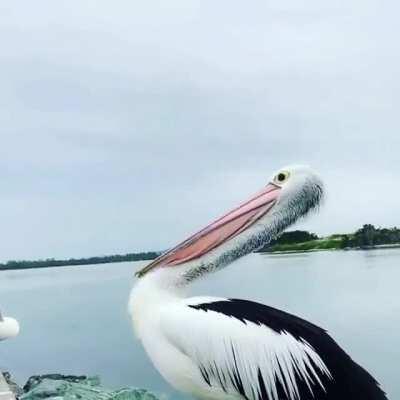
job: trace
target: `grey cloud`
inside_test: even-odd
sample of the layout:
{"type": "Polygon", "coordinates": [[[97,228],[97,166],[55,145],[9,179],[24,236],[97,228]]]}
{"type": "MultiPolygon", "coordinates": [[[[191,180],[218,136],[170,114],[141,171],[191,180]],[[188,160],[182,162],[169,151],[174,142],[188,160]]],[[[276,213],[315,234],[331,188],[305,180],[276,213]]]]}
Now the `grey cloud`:
{"type": "Polygon", "coordinates": [[[397,109],[399,102],[399,53],[395,47],[399,6],[393,0],[384,7],[374,1],[353,1],[328,4],[318,2],[277,1],[248,4],[201,1],[141,2],[122,1],[16,2],[0,5],[0,86],[0,132],[2,140],[0,158],[2,242],[0,249],[0,259],[75,256],[165,248],[258,189],[275,169],[290,163],[307,163],[318,169],[326,182],[329,194],[321,214],[299,225],[323,233],[353,230],[365,222],[386,225],[400,225],[397,213],[399,128],[397,109]]]}

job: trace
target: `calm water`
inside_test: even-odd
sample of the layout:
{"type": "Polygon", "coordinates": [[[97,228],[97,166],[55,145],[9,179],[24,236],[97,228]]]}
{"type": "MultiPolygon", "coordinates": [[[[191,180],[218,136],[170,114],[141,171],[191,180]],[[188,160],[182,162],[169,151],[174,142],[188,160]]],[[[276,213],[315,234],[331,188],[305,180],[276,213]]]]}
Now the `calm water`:
{"type": "MultiPolygon", "coordinates": [[[[19,338],[0,343],[0,368],[10,370],[21,384],[31,374],[54,372],[73,374],[96,374],[101,376],[104,384],[111,387],[136,386],[148,388],[159,393],[176,394],[160,378],[133,337],[126,310],[127,298],[134,279],[133,273],[143,262],[5,272],[0,273],[0,305],[4,311],[20,320],[22,330],[19,338]]],[[[341,345],[379,380],[391,399],[400,398],[399,364],[400,358],[400,249],[384,250],[314,253],[291,255],[250,255],[225,270],[196,284],[193,289],[194,294],[221,295],[254,299],[302,316],[328,329],[341,345]]]]}

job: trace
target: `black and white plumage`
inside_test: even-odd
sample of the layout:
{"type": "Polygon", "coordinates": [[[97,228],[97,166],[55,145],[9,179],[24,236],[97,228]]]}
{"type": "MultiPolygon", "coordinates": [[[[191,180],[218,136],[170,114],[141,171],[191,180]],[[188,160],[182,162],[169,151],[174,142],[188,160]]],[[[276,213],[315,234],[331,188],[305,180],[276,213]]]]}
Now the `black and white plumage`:
{"type": "MultiPolygon", "coordinates": [[[[245,397],[255,399],[340,399],[383,399],[384,395],[373,378],[350,358],[324,330],[305,320],[265,305],[245,300],[227,299],[189,306],[195,309],[211,314],[213,318],[219,318],[214,313],[219,313],[222,325],[226,319],[238,326],[240,333],[239,341],[251,336],[241,331],[248,329],[258,331],[263,340],[250,343],[246,341],[243,349],[231,336],[231,348],[227,348],[227,357],[230,361],[226,364],[226,369],[210,364],[202,369],[206,379],[217,384],[231,385],[245,397]],[[238,352],[243,351],[248,352],[250,345],[257,359],[252,360],[252,377],[248,376],[248,366],[238,363],[238,352]],[[242,382],[251,382],[247,388],[242,382]]],[[[246,362],[250,361],[246,355],[246,362]]]]}
{"type": "Polygon", "coordinates": [[[204,297],[186,298],[186,288],[192,280],[223,267],[238,258],[265,244],[296,220],[318,205],[322,195],[322,182],[312,171],[305,167],[291,167],[278,172],[266,188],[250,200],[216,221],[157,259],[139,272],[140,277],[131,294],[130,309],[135,330],[156,368],[173,386],[198,398],[222,400],[236,399],[259,400],[385,400],[386,396],[372,376],[350,358],[324,330],[307,321],[282,311],[257,303],[245,300],[204,297]]]}

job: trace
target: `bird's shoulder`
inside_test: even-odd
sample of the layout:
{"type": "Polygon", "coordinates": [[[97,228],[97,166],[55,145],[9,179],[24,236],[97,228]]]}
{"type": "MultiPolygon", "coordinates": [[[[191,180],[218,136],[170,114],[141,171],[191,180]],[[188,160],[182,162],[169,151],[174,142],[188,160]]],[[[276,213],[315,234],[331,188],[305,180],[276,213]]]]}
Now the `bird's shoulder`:
{"type": "Polygon", "coordinates": [[[187,302],[187,306],[195,310],[213,313],[217,313],[227,317],[236,319],[244,324],[253,323],[260,326],[264,326],[278,333],[284,332],[288,333],[297,339],[301,338],[305,339],[314,336],[323,336],[327,334],[326,330],[304,319],[284,311],[256,302],[248,300],[231,298],[219,298],[197,297],[187,302]]]}

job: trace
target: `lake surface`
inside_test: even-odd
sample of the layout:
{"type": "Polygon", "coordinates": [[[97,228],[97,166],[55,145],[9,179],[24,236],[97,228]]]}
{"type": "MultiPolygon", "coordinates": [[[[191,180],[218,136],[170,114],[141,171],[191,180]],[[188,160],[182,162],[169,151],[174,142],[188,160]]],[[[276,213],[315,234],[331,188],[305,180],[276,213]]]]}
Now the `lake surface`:
{"type": "MultiPolygon", "coordinates": [[[[0,369],[10,370],[16,379],[22,384],[30,374],[55,373],[100,375],[104,385],[112,387],[137,386],[167,394],[171,398],[181,398],[160,377],[133,336],[127,312],[127,302],[130,289],[134,281],[133,273],[146,262],[0,272],[0,306],[6,314],[16,317],[21,322],[21,333],[18,338],[0,343],[0,369]]],[[[371,372],[381,383],[391,399],[400,398],[399,362],[400,358],[400,249],[324,252],[287,255],[268,255],[252,254],[220,272],[194,285],[192,293],[253,299],[290,312],[310,320],[327,329],[352,357],[371,372]]]]}

